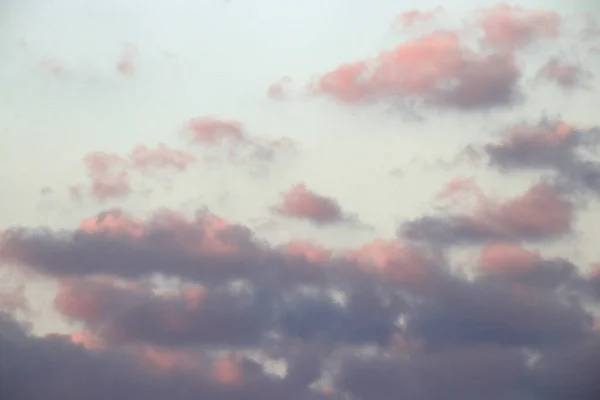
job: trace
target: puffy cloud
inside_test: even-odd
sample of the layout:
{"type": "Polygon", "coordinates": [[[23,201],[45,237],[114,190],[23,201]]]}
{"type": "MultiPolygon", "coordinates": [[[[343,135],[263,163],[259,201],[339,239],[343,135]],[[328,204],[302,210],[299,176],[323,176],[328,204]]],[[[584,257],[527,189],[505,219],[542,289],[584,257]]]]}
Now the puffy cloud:
{"type": "Polygon", "coordinates": [[[167,368],[173,364],[175,354],[156,351],[152,354],[112,349],[98,349],[90,350],[61,336],[32,337],[8,316],[2,313],[0,321],[0,346],[3,350],[3,361],[0,365],[1,375],[0,390],[8,399],[49,397],[66,399],[101,398],[128,399],[142,397],[146,399],[161,399],[167,397],[175,399],[207,398],[236,399],[259,399],[292,396],[299,399],[327,398],[321,395],[314,396],[308,385],[312,382],[314,371],[318,371],[319,364],[309,364],[306,359],[290,356],[288,360],[288,374],[283,378],[273,378],[251,367],[256,365],[249,360],[241,364],[239,371],[248,378],[237,385],[231,385],[229,381],[223,381],[224,376],[231,378],[236,370],[234,364],[228,365],[222,361],[215,363],[218,374],[214,374],[215,369],[201,365],[196,368],[167,368]],[[163,368],[148,368],[152,365],[163,368]]]}
{"type": "Polygon", "coordinates": [[[291,78],[286,76],[282,78],[270,85],[267,91],[268,96],[272,99],[277,100],[284,100],[288,95],[288,88],[291,83],[291,78]]]}
{"type": "Polygon", "coordinates": [[[477,16],[477,24],[483,32],[483,40],[487,45],[504,50],[524,47],[539,39],[552,39],[557,38],[560,32],[561,24],[561,18],[558,13],[550,11],[529,9],[504,3],[501,3],[494,6],[480,10],[477,16]]]}
{"type": "Polygon", "coordinates": [[[228,279],[237,274],[243,276],[245,270],[252,271],[248,263],[260,264],[264,253],[261,246],[253,240],[251,232],[243,227],[229,224],[224,220],[213,215],[200,213],[193,219],[189,220],[179,213],[163,210],[156,213],[147,221],[137,221],[116,210],[101,213],[94,219],[84,220],[79,228],[70,232],[62,231],[17,229],[4,231],[2,235],[2,260],[10,262],[24,263],[56,276],[79,276],[109,274],[131,278],[145,277],[157,272],[192,279],[228,279]],[[111,248],[111,252],[106,252],[105,248],[111,248]]]}
{"type": "Polygon", "coordinates": [[[131,181],[132,171],[149,172],[162,169],[173,169],[179,171],[183,171],[197,159],[187,151],[170,148],[164,144],[159,144],[155,149],[142,145],[138,145],[126,156],[98,151],[87,154],[83,159],[91,182],[89,190],[92,197],[101,200],[125,198],[133,192],[131,181]]]}
{"type": "Polygon", "coordinates": [[[508,104],[516,100],[519,90],[517,86],[520,76],[514,57],[511,53],[488,53],[473,51],[463,44],[458,34],[450,31],[439,31],[402,43],[393,50],[385,51],[373,59],[360,61],[343,65],[323,75],[318,82],[317,91],[342,101],[352,103],[384,100],[395,98],[411,98],[427,104],[444,107],[471,109],[484,108],[508,104]]]}
{"type": "Polygon", "coordinates": [[[192,133],[191,140],[196,143],[201,143],[211,145],[226,140],[243,142],[247,140],[241,123],[237,121],[220,119],[213,117],[199,117],[191,120],[190,119],[188,128],[192,133]]]}
{"type": "Polygon", "coordinates": [[[277,214],[293,218],[304,219],[317,224],[330,224],[340,222],[347,218],[336,200],[315,193],[307,188],[306,184],[297,184],[284,194],[281,204],[275,207],[274,210],[277,214]]]}
{"type": "Polygon", "coordinates": [[[426,11],[416,10],[412,10],[401,13],[397,18],[397,22],[406,28],[409,28],[420,24],[429,22],[436,18],[440,14],[444,12],[444,9],[440,6],[438,6],[433,9],[426,11]]]}
{"type": "MultiPolygon", "coordinates": [[[[267,139],[255,136],[248,133],[243,125],[239,121],[223,119],[210,116],[195,117],[188,121],[184,128],[183,133],[190,143],[214,150],[218,147],[226,150],[226,160],[240,163],[257,162],[271,162],[282,154],[289,153],[295,151],[294,143],[287,138],[267,139]]],[[[217,158],[213,154],[207,158],[212,160],[217,158]]]]}
{"type": "Polygon", "coordinates": [[[467,345],[471,346],[479,343],[496,344],[518,347],[523,346],[537,348],[553,343],[571,342],[583,339],[592,330],[593,320],[583,309],[580,304],[566,301],[569,298],[557,289],[535,290],[537,282],[532,285],[515,285],[497,280],[480,279],[473,282],[453,280],[444,285],[431,301],[424,302],[411,313],[408,328],[413,335],[425,339],[425,343],[433,347],[442,346],[467,345]]]}
{"type": "Polygon", "coordinates": [[[133,149],[129,156],[131,163],[137,168],[142,169],[172,167],[181,170],[186,169],[189,165],[195,161],[195,157],[191,153],[181,150],[171,149],[163,144],[159,144],[155,149],[140,145],[133,149]]]}
{"type": "Polygon", "coordinates": [[[561,87],[568,89],[582,87],[591,76],[591,74],[579,65],[562,61],[556,58],[551,58],[542,66],[538,72],[538,77],[552,82],[561,87]]]}
{"type": "Polygon", "coordinates": [[[557,174],[558,183],[564,190],[587,189],[598,192],[600,188],[600,165],[592,158],[581,155],[584,151],[594,155],[598,154],[598,147],[600,143],[600,131],[599,127],[580,128],[561,121],[553,121],[543,120],[536,124],[521,124],[509,128],[502,139],[484,146],[484,150],[488,157],[491,165],[505,172],[510,172],[518,170],[553,171],[557,174]]]}
{"type": "Polygon", "coordinates": [[[90,330],[106,343],[146,343],[173,346],[184,346],[188,344],[201,344],[226,346],[255,345],[270,325],[270,306],[258,297],[254,298],[247,294],[221,293],[217,291],[198,291],[196,286],[183,287],[182,293],[155,294],[148,290],[120,287],[109,283],[90,280],[74,280],[64,282],[56,298],[56,306],[62,314],[72,319],[84,322],[90,330]]]}
{"type": "Polygon", "coordinates": [[[504,279],[531,287],[541,287],[554,288],[577,281],[577,267],[566,260],[560,259],[544,259],[537,251],[527,250],[516,244],[498,242],[500,243],[491,243],[484,247],[480,254],[479,265],[479,273],[491,279],[504,279]]]}
{"type": "Polygon", "coordinates": [[[121,198],[127,196],[131,191],[129,173],[123,169],[124,164],[124,160],[117,155],[100,152],[94,152],[85,156],[83,161],[87,168],[91,183],[90,191],[92,196],[100,200],[105,200],[111,198],[121,198]]]}
{"type": "MultiPolygon", "coordinates": [[[[502,202],[494,201],[485,196],[475,186],[477,197],[477,202],[474,210],[466,213],[447,213],[435,216],[426,216],[406,222],[399,230],[399,235],[415,240],[430,242],[441,245],[478,244],[496,240],[514,241],[551,239],[567,234],[571,228],[574,207],[571,201],[549,184],[543,182],[535,185],[519,196],[502,202]]],[[[450,184],[451,192],[456,191],[456,182],[450,184]]],[[[463,184],[458,187],[464,189],[463,184]]]]}

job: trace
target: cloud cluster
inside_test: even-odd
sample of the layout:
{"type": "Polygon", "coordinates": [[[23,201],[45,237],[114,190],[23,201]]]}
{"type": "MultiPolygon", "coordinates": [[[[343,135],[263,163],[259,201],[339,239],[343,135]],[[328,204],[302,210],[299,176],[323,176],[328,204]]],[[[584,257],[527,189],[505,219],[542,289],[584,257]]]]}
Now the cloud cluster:
{"type": "MultiPolygon", "coordinates": [[[[183,171],[196,160],[195,156],[184,150],[172,149],[163,144],[159,144],[155,149],[142,145],[136,146],[126,157],[118,154],[101,152],[95,152],[88,154],[84,157],[83,162],[87,170],[90,181],[88,191],[90,196],[99,200],[105,200],[113,198],[122,198],[128,196],[133,191],[131,183],[131,174],[137,172],[148,172],[153,170],[170,169],[177,171],[183,171]]],[[[76,192],[80,195],[83,190],[81,186],[75,186],[76,192]]]]}
{"type": "MultiPolygon", "coordinates": [[[[503,176],[538,175],[523,192],[502,198],[491,195],[473,178],[456,178],[442,188],[436,198],[442,205],[427,213],[402,221],[391,238],[378,237],[357,247],[331,248],[317,241],[295,239],[276,244],[262,238],[251,227],[201,209],[192,214],[162,207],[145,216],[112,207],[63,229],[46,226],[11,226],[0,229],[0,270],[24,272],[58,284],[52,306],[75,330],[66,334],[36,335],[17,319],[30,311],[24,286],[0,291],[0,394],[7,399],[90,399],[359,400],[413,399],[418,400],[593,400],[600,396],[600,327],[597,310],[600,303],[600,266],[590,272],[565,257],[548,257],[539,247],[571,238],[584,201],[600,195],[599,126],[580,127],[563,121],[543,119],[533,123],[519,123],[501,129],[500,136],[469,146],[460,153],[503,176]],[[462,269],[453,255],[458,250],[474,255],[462,269]]],[[[315,92],[353,105],[407,97],[427,106],[465,111],[486,110],[516,102],[522,94],[520,56],[531,44],[560,37],[563,20],[558,14],[502,4],[477,11],[468,25],[478,33],[475,47],[460,32],[449,30],[428,31],[368,60],[348,63],[321,75],[315,92]]],[[[275,164],[297,147],[287,139],[264,138],[250,133],[240,121],[207,116],[190,118],[179,132],[183,148],[138,145],[127,154],[92,152],[82,158],[90,182],[77,190],[98,200],[119,200],[135,194],[131,176],[151,179],[157,171],[182,172],[202,160],[228,162],[241,167],[257,162],[275,164]]],[[[265,214],[285,221],[304,220],[314,230],[359,220],[329,193],[318,193],[302,183],[279,185],[279,196],[264,206],[265,214]]],[[[576,88],[584,71],[551,59],[538,74],[564,87],[576,88]]],[[[406,29],[436,20],[443,10],[404,12],[397,20],[406,29]]],[[[135,73],[133,49],[127,48],[117,68],[126,77],[135,73]]],[[[287,77],[268,89],[272,99],[286,98],[287,77]]]]}

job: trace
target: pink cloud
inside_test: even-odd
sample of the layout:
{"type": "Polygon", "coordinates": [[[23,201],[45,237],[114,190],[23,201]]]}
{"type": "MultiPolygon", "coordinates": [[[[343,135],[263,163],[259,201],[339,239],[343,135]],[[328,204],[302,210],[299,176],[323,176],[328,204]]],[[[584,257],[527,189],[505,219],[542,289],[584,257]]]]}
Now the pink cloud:
{"type": "Polygon", "coordinates": [[[416,25],[429,22],[436,18],[439,14],[444,13],[443,7],[438,6],[433,9],[427,11],[413,10],[408,11],[404,12],[397,17],[397,22],[407,29],[416,25]]]}
{"type": "Polygon", "coordinates": [[[293,242],[286,244],[284,248],[284,252],[291,257],[298,257],[312,263],[321,263],[331,259],[333,252],[331,250],[313,243],[304,241],[293,241],[293,242]]]}
{"type": "Polygon", "coordinates": [[[227,140],[238,142],[242,142],[246,141],[246,136],[242,125],[240,122],[233,120],[226,120],[213,117],[198,117],[189,121],[188,128],[192,134],[191,139],[194,143],[212,145],[227,140]]]}
{"type": "Polygon", "coordinates": [[[555,83],[555,84],[564,88],[573,88],[582,86],[587,78],[591,77],[591,74],[579,65],[562,61],[556,58],[551,58],[538,70],[538,77],[549,81],[555,83]]]}
{"type": "Polygon", "coordinates": [[[223,384],[228,385],[236,385],[241,383],[243,377],[242,373],[242,369],[240,366],[239,361],[233,354],[229,354],[220,357],[214,362],[213,367],[213,373],[216,380],[223,384]]]}
{"type": "Polygon", "coordinates": [[[503,203],[488,201],[480,205],[474,216],[474,221],[483,225],[490,224],[508,232],[525,236],[542,234],[552,236],[564,234],[570,231],[573,217],[573,205],[551,186],[544,183],[540,183],[533,186],[523,194],[503,203]]]}
{"type": "Polygon", "coordinates": [[[89,350],[105,349],[106,345],[101,339],[91,332],[87,331],[75,331],[77,332],[72,332],[69,336],[70,341],[76,344],[78,344],[89,350]]]}
{"type": "Polygon", "coordinates": [[[156,212],[150,221],[143,221],[134,218],[117,209],[103,212],[92,218],[88,218],[81,221],[79,230],[89,233],[100,233],[120,237],[125,237],[136,240],[140,240],[149,235],[155,230],[168,231],[172,238],[181,246],[192,254],[214,254],[218,253],[227,254],[234,254],[242,250],[230,236],[228,232],[233,228],[228,221],[217,216],[208,214],[198,219],[199,225],[177,212],[166,210],[156,212]]]}
{"type": "Polygon", "coordinates": [[[189,120],[184,129],[184,133],[191,143],[204,146],[206,151],[206,160],[211,161],[220,161],[220,156],[216,155],[217,147],[226,151],[225,159],[230,162],[240,164],[264,163],[273,161],[282,154],[290,154],[296,151],[295,145],[289,138],[265,138],[252,135],[248,133],[240,122],[233,120],[221,119],[213,117],[200,117],[189,120]]]}
{"type": "Polygon", "coordinates": [[[479,262],[479,268],[486,273],[491,274],[498,274],[509,273],[513,270],[520,270],[530,268],[542,259],[539,252],[525,249],[516,244],[499,242],[490,244],[484,247],[480,255],[479,262]]]}
{"type": "Polygon", "coordinates": [[[274,208],[275,212],[281,215],[294,218],[303,219],[318,224],[329,224],[339,222],[345,219],[344,215],[340,206],[334,199],[314,193],[303,184],[297,184],[287,192],[283,194],[282,203],[274,208]]]}
{"type": "Polygon", "coordinates": [[[558,37],[561,24],[561,18],[557,13],[543,10],[533,10],[507,4],[508,3],[501,3],[494,6],[480,10],[478,13],[476,23],[483,30],[483,41],[488,45],[498,49],[507,50],[515,49],[523,47],[539,39],[553,39],[558,37]]]}
{"type": "Polygon", "coordinates": [[[171,149],[163,144],[159,144],[155,149],[140,145],[135,147],[129,155],[129,157],[134,167],[141,169],[173,167],[179,170],[185,170],[189,165],[195,161],[195,157],[189,152],[182,150],[171,149]]]}
{"type": "Polygon", "coordinates": [[[291,82],[291,78],[286,76],[277,81],[270,85],[267,91],[268,96],[272,99],[277,100],[282,100],[286,98],[288,94],[287,89],[291,82]]]}
{"type": "Polygon", "coordinates": [[[466,199],[474,199],[474,205],[467,211],[456,211],[448,210],[437,216],[426,216],[404,223],[398,233],[410,239],[426,241],[443,245],[476,244],[492,241],[513,241],[550,239],[562,236],[570,232],[574,211],[574,204],[553,186],[544,182],[536,184],[520,195],[504,201],[496,201],[483,194],[480,189],[469,180],[454,180],[442,192],[442,198],[452,199],[453,205],[463,205],[466,199]]]}
{"type": "Polygon", "coordinates": [[[398,240],[393,240],[389,241],[381,239],[377,239],[372,242],[364,245],[356,249],[349,251],[345,255],[347,259],[376,274],[397,282],[408,284],[413,289],[425,289],[429,287],[432,282],[431,276],[426,267],[427,262],[431,261],[425,254],[414,247],[405,244],[398,240]]]}
{"type": "Polygon", "coordinates": [[[183,371],[192,371],[197,370],[198,362],[197,358],[188,352],[180,350],[154,346],[144,346],[135,350],[136,355],[143,367],[150,367],[156,371],[163,373],[183,371]]]}
{"type": "Polygon", "coordinates": [[[504,53],[479,54],[468,49],[462,44],[457,34],[450,32],[435,32],[404,43],[390,51],[385,51],[373,59],[346,64],[322,76],[318,82],[317,92],[332,96],[341,101],[351,103],[382,100],[396,97],[413,98],[432,105],[460,108],[471,108],[488,107],[512,102],[515,98],[520,74],[512,54],[504,53]]]}
{"type": "Polygon", "coordinates": [[[129,237],[138,238],[144,234],[144,226],[138,221],[129,217],[124,213],[118,209],[114,209],[102,213],[92,218],[87,218],[81,221],[79,227],[80,230],[90,233],[102,233],[118,235],[124,235],[129,237]]]}
{"type": "Polygon", "coordinates": [[[100,200],[106,200],[112,198],[123,198],[131,193],[131,189],[129,175],[126,169],[126,160],[118,155],[100,152],[94,152],[85,156],[83,161],[88,170],[88,174],[91,181],[91,192],[92,196],[100,200]]]}
{"type": "Polygon", "coordinates": [[[83,162],[87,169],[90,180],[90,195],[99,200],[118,199],[126,197],[134,191],[131,185],[131,173],[137,171],[145,172],[170,168],[180,171],[184,170],[197,159],[189,152],[170,148],[163,144],[159,144],[155,149],[142,145],[138,145],[126,156],[98,151],[89,153],[84,157],[83,162]]]}
{"type": "Polygon", "coordinates": [[[121,75],[126,76],[132,76],[135,72],[135,65],[134,63],[136,54],[136,50],[134,46],[130,45],[126,45],[116,65],[116,69],[121,75]]]}

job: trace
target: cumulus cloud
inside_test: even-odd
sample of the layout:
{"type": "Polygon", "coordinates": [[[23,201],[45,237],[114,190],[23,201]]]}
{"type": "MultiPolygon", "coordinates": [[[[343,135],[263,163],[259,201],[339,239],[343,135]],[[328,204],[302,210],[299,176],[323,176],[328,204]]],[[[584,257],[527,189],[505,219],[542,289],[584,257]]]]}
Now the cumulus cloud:
{"type": "Polygon", "coordinates": [[[566,62],[556,58],[551,58],[538,70],[538,77],[546,80],[566,89],[571,89],[585,86],[586,82],[591,76],[591,74],[578,64],[566,62]]]}
{"type": "Polygon", "coordinates": [[[565,189],[585,189],[597,192],[600,188],[600,166],[594,158],[598,153],[598,146],[600,142],[600,130],[597,126],[587,127],[576,127],[562,121],[541,120],[536,124],[519,124],[509,128],[501,140],[484,145],[484,151],[487,155],[492,166],[506,172],[514,172],[519,170],[542,171],[548,171],[555,172],[559,184],[565,189]],[[585,152],[592,155],[586,157],[585,152]]]}
{"type": "Polygon", "coordinates": [[[274,207],[274,212],[281,215],[293,218],[304,219],[317,224],[331,224],[340,222],[347,218],[336,200],[313,192],[306,185],[301,183],[294,186],[284,194],[280,205],[274,207]]]}
{"type": "MultiPolygon", "coordinates": [[[[313,376],[306,373],[306,369],[313,370],[319,365],[311,365],[309,357],[288,356],[288,374],[282,378],[274,378],[264,373],[251,359],[231,360],[227,364],[212,355],[213,362],[201,363],[195,368],[164,369],[150,368],[148,353],[106,349],[89,350],[61,336],[32,337],[7,315],[3,314],[0,320],[0,346],[3,350],[3,361],[0,366],[2,374],[0,390],[12,398],[37,398],[47,396],[67,399],[88,398],[132,398],[161,399],[166,397],[185,398],[259,399],[272,396],[278,397],[293,394],[299,398],[313,399],[320,397],[311,395],[308,385],[312,382],[313,376]],[[237,384],[232,379],[238,376],[245,378],[237,384]]],[[[150,359],[164,361],[169,353],[154,352],[150,359]]]]}
{"type": "Polygon", "coordinates": [[[427,11],[417,10],[412,10],[401,13],[397,18],[397,23],[401,24],[405,28],[410,28],[421,24],[430,22],[436,18],[440,14],[444,13],[444,9],[440,6],[438,6],[433,9],[427,11]]]}
{"type": "Polygon", "coordinates": [[[493,47],[505,50],[509,50],[526,46],[537,40],[544,39],[554,39],[559,37],[562,20],[560,15],[554,11],[529,9],[504,3],[501,3],[491,7],[479,10],[477,14],[476,23],[483,32],[483,41],[487,44],[493,47]]]}
{"type": "Polygon", "coordinates": [[[126,156],[98,151],[89,153],[82,159],[87,170],[90,181],[89,188],[89,195],[93,198],[103,201],[110,199],[121,199],[126,197],[134,191],[131,182],[132,173],[139,172],[146,173],[157,170],[170,169],[177,171],[183,171],[196,160],[195,156],[184,150],[173,149],[163,144],[159,144],[155,149],[144,145],[138,145],[126,156]]]}
{"type": "Polygon", "coordinates": [[[438,31],[403,43],[394,49],[384,52],[372,59],[345,64],[323,75],[318,81],[317,92],[333,97],[344,102],[364,102],[384,100],[396,98],[411,98],[427,104],[443,107],[470,109],[484,108],[509,104],[516,100],[519,88],[520,73],[512,53],[485,53],[472,50],[465,45],[457,33],[449,31],[438,31]]]}
{"type": "MultiPolygon", "coordinates": [[[[568,233],[571,229],[573,214],[573,203],[551,185],[541,181],[520,195],[503,202],[497,202],[481,193],[477,186],[468,185],[467,190],[476,192],[477,200],[474,210],[467,212],[445,212],[438,215],[424,216],[405,223],[399,230],[399,235],[413,240],[431,242],[443,246],[473,244],[479,244],[494,240],[520,241],[524,240],[535,241],[559,237],[568,233]]],[[[456,182],[450,182],[451,195],[463,195],[464,185],[457,185],[462,190],[456,191],[456,182]]]]}
{"type": "Polygon", "coordinates": [[[224,159],[231,162],[245,164],[256,162],[271,162],[287,154],[294,153],[296,149],[293,141],[287,138],[263,138],[248,133],[242,123],[236,120],[223,119],[210,116],[195,117],[188,121],[183,131],[184,135],[190,143],[213,151],[206,154],[206,160],[216,161],[219,157],[214,151],[219,148],[225,151],[224,159]]]}

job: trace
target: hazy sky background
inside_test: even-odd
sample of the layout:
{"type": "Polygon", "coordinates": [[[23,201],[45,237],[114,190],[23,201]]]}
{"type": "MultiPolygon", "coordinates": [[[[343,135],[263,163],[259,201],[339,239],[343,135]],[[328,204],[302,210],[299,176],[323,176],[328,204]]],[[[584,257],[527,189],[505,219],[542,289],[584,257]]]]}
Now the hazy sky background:
{"type": "MultiPolygon", "coordinates": [[[[290,0],[152,0],[0,0],[0,229],[43,226],[58,229],[75,229],[81,220],[116,206],[141,219],[160,207],[190,214],[204,207],[234,223],[249,227],[260,239],[276,245],[299,239],[312,241],[333,249],[351,249],[379,238],[393,240],[401,223],[434,212],[434,197],[454,178],[473,178],[489,197],[502,201],[519,195],[540,179],[538,171],[510,174],[464,162],[452,163],[466,146],[491,143],[515,123],[535,124],[544,116],[581,127],[599,126],[600,40],[580,40],[586,14],[600,19],[600,7],[593,1],[519,1],[522,8],[554,10],[562,16],[561,35],[555,40],[540,40],[519,51],[517,64],[523,73],[524,100],[519,104],[471,110],[419,106],[414,115],[398,102],[384,101],[377,104],[349,104],[310,92],[321,76],[343,64],[373,57],[419,35],[419,28],[408,33],[393,21],[404,11],[434,9],[440,1],[290,0]],[[189,143],[187,125],[192,118],[207,117],[238,121],[257,142],[288,138],[294,146],[268,162],[252,160],[237,164],[225,158],[212,162],[199,161],[182,171],[162,170],[138,174],[132,178],[132,195],[99,201],[85,192],[91,182],[82,159],[92,151],[126,155],[139,144],[154,148],[160,143],[195,154],[200,160],[207,152],[189,143]],[[272,212],[284,192],[300,182],[318,194],[335,199],[356,221],[326,226],[288,219],[272,212]],[[583,67],[594,74],[583,87],[564,88],[534,77],[538,70],[551,56],[583,67]],[[268,93],[270,86],[289,76],[284,99],[275,99],[268,93]],[[72,195],[76,187],[84,193],[78,200],[72,195]]],[[[596,197],[590,195],[578,210],[572,234],[557,242],[530,244],[528,248],[541,250],[544,257],[566,257],[586,272],[600,261],[598,250],[600,207],[596,197]]],[[[57,281],[26,278],[8,268],[2,274],[13,283],[31,279],[25,290],[34,310],[30,319],[37,333],[73,330],[54,309],[57,281]]],[[[444,11],[430,27],[459,29],[468,37],[476,10],[495,5],[497,1],[443,1],[444,11]]],[[[457,263],[475,259],[480,249],[460,248],[448,252],[457,263]]]]}

